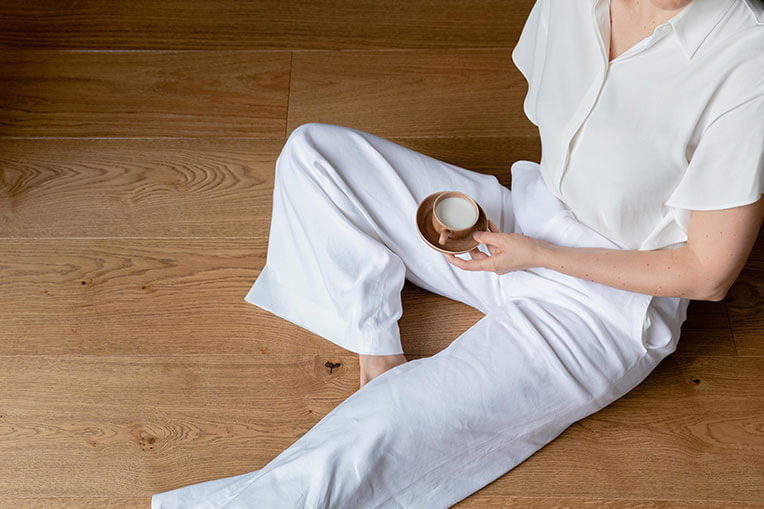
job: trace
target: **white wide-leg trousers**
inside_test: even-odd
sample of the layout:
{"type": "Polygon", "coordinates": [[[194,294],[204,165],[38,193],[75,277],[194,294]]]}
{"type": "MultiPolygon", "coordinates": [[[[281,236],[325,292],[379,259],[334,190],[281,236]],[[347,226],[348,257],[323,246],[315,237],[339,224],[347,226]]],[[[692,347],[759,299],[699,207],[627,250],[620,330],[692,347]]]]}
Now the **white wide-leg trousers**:
{"type": "Polygon", "coordinates": [[[151,508],[446,508],[506,473],[563,432],[571,424],[603,408],[635,387],[676,347],[689,300],[632,293],[539,267],[502,274],[458,269],[423,242],[416,231],[415,210],[423,198],[438,190],[459,190],[474,198],[503,232],[514,231],[562,245],[618,249],[615,244],[583,224],[545,186],[536,163],[522,160],[513,163],[511,192],[493,176],[472,171],[427,156],[364,131],[332,124],[306,123],[293,130],[277,160],[267,261],[245,300],[328,339],[345,349],[364,354],[394,354],[403,352],[397,322],[402,312],[400,291],[406,279],[423,288],[475,307],[486,315],[436,355],[403,363],[375,378],[343,401],[293,444],[259,470],[154,494],[151,508]]]}

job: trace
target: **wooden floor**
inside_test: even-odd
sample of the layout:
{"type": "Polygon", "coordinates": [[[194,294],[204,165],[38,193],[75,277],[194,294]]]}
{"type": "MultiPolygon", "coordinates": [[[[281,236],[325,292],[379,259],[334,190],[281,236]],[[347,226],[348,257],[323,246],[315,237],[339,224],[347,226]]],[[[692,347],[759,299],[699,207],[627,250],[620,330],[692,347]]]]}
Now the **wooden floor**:
{"type": "MultiPolygon", "coordinates": [[[[151,493],[260,468],[358,388],[358,364],[356,355],[242,300],[266,260],[275,160],[289,132],[303,122],[320,121],[363,129],[448,162],[497,176],[508,187],[512,161],[540,158],[539,134],[523,115],[524,80],[509,57],[531,5],[531,0],[451,0],[400,2],[391,0],[183,1],[4,1],[0,9],[0,507],[147,507],[151,493]],[[342,364],[330,373],[326,361],[342,364]]],[[[764,242],[761,237],[746,268],[724,302],[692,302],[679,347],[639,387],[601,411],[579,422],[514,469],[456,506],[461,507],[744,507],[764,504],[764,242]]],[[[411,359],[435,354],[482,316],[481,312],[406,283],[403,293],[402,342],[411,359]]]]}

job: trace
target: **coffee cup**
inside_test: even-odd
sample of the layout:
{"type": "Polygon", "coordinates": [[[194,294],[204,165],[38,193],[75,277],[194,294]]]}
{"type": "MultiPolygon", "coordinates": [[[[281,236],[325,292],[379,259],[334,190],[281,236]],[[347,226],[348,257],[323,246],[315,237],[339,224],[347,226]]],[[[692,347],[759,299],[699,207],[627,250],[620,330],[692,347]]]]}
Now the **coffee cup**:
{"type": "Polygon", "coordinates": [[[432,223],[435,230],[439,235],[438,244],[443,245],[449,239],[455,239],[462,238],[470,234],[479,217],[479,208],[476,202],[464,193],[453,191],[446,191],[437,196],[433,203],[432,223]]]}

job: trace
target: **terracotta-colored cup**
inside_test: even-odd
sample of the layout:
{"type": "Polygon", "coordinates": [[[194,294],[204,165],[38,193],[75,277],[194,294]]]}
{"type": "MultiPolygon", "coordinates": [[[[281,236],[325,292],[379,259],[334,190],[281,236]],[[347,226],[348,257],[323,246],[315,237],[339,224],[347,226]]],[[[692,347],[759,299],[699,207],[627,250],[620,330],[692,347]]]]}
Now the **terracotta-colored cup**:
{"type": "Polygon", "coordinates": [[[463,193],[455,191],[444,192],[437,196],[433,203],[432,222],[434,229],[439,235],[439,244],[442,245],[449,239],[453,239],[462,238],[470,234],[476,223],[479,217],[479,209],[477,203],[467,195],[463,193]],[[474,221],[467,227],[456,229],[442,221],[442,219],[438,217],[436,213],[438,205],[441,201],[450,197],[454,197],[461,198],[469,202],[474,209],[474,221]]]}

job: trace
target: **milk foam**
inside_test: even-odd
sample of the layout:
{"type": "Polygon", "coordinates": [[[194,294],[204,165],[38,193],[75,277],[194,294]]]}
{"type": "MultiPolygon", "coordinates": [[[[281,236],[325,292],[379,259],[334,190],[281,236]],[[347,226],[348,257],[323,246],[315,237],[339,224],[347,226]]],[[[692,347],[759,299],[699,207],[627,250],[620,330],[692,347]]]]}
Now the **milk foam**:
{"type": "Polygon", "coordinates": [[[463,198],[451,196],[440,200],[436,206],[435,213],[438,219],[447,226],[454,229],[463,229],[472,225],[477,219],[477,213],[471,203],[463,198]]]}

